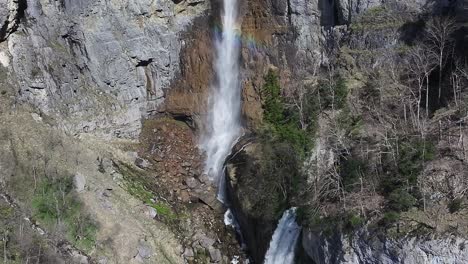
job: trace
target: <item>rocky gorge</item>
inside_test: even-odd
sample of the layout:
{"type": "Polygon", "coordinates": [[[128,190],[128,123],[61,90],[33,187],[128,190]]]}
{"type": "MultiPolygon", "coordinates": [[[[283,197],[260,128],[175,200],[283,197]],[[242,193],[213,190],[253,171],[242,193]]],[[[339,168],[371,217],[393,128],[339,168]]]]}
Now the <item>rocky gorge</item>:
{"type": "Polygon", "coordinates": [[[223,0],[0,0],[0,258],[5,263],[249,263],[263,263],[282,213],[295,206],[298,224],[303,226],[294,249],[296,263],[468,263],[468,251],[466,131],[468,80],[468,2],[464,0],[447,1],[397,0],[370,1],[314,0],[238,0],[237,40],[239,44],[239,112],[243,135],[226,158],[225,171],[227,203],[217,201],[218,188],[205,170],[206,155],[199,146],[209,113],[211,88],[217,81],[215,39],[223,27],[223,0]],[[232,209],[241,233],[222,222],[227,205],[232,209]]]}

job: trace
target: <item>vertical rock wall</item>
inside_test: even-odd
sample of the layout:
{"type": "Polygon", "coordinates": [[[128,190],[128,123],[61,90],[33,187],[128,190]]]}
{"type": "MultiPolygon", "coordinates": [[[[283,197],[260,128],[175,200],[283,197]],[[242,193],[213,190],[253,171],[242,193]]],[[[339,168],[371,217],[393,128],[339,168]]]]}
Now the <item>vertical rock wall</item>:
{"type": "Polygon", "coordinates": [[[63,129],[73,134],[91,132],[104,137],[136,137],[140,131],[141,119],[160,109],[165,95],[164,90],[169,88],[172,81],[180,72],[180,52],[183,44],[182,37],[196,18],[205,15],[210,5],[209,1],[197,0],[190,0],[175,2],[167,0],[122,1],[118,0],[109,1],[67,0],[59,1],[37,0],[27,0],[27,9],[23,12],[26,3],[15,0],[1,0],[0,7],[8,6],[1,9],[0,56],[3,62],[0,67],[8,82],[13,88],[8,94],[15,97],[15,102],[32,104],[40,112],[48,115],[55,119],[63,129]]]}

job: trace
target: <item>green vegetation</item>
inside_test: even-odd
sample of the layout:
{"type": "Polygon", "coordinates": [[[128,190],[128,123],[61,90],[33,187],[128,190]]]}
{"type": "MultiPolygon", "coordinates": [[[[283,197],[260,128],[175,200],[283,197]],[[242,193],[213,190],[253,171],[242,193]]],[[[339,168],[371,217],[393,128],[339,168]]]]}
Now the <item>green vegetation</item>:
{"type": "Polygon", "coordinates": [[[415,184],[417,176],[422,171],[424,162],[430,161],[435,158],[436,149],[434,145],[431,141],[426,140],[422,140],[418,138],[418,139],[409,140],[401,142],[399,149],[398,166],[398,170],[400,174],[405,176],[409,179],[411,184],[415,184]]]}
{"type": "Polygon", "coordinates": [[[263,134],[270,138],[270,141],[276,141],[285,142],[293,146],[302,157],[312,146],[312,140],[314,132],[316,118],[318,109],[312,100],[312,95],[307,93],[303,103],[304,107],[303,109],[305,118],[308,119],[303,121],[310,124],[307,128],[301,127],[300,120],[297,109],[292,109],[286,106],[287,104],[286,100],[281,97],[281,89],[278,78],[274,71],[270,70],[265,77],[265,84],[262,91],[262,96],[264,100],[264,121],[267,125],[263,134]]]}
{"type": "Polygon", "coordinates": [[[358,186],[359,180],[367,170],[367,166],[365,162],[357,158],[349,157],[345,159],[340,163],[340,174],[342,181],[342,183],[346,191],[351,191],[355,190],[358,186]]]}
{"type": "Polygon", "coordinates": [[[154,208],[160,216],[170,219],[175,219],[176,215],[172,211],[171,207],[165,203],[159,202],[155,202],[155,198],[154,194],[150,191],[141,183],[137,181],[133,180],[127,181],[126,184],[126,188],[129,193],[138,199],[144,202],[145,204],[154,208]]]}
{"type": "Polygon", "coordinates": [[[387,166],[385,169],[390,172],[381,180],[381,191],[387,201],[387,212],[383,218],[383,223],[388,224],[394,221],[399,213],[406,211],[418,205],[418,201],[421,197],[418,186],[418,176],[422,171],[424,163],[434,159],[436,151],[434,144],[428,140],[422,140],[419,138],[413,139],[404,139],[397,143],[399,151],[396,160],[396,165],[390,160],[386,161],[387,166]]]}
{"type": "MultiPolygon", "coordinates": [[[[333,234],[338,230],[341,230],[345,232],[351,232],[357,228],[362,227],[365,223],[365,219],[358,214],[354,212],[345,212],[343,213],[330,216],[322,217],[318,215],[314,215],[308,219],[308,224],[311,229],[319,231],[324,233],[325,235],[329,236],[333,234]]],[[[302,212],[300,215],[298,212],[298,218],[301,222],[302,212]]]]}
{"type": "Polygon", "coordinates": [[[249,186],[256,186],[257,190],[252,190],[251,204],[256,206],[251,210],[259,213],[268,212],[264,217],[268,219],[276,219],[295,199],[299,199],[300,193],[305,184],[305,176],[300,171],[302,161],[313,146],[313,144],[320,105],[316,95],[310,87],[299,87],[290,97],[283,97],[278,77],[274,71],[270,70],[264,78],[265,82],[262,91],[262,97],[264,104],[264,127],[259,131],[262,148],[262,156],[260,162],[260,173],[249,186]]]}
{"type": "Polygon", "coordinates": [[[280,125],[284,119],[284,108],[281,96],[281,90],[278,78],[274,72],[271,69],[265,77],[265,83],[263,88],[264,104],[264,120],[267,122],[276,126],[280,125]]]}
{"type": "Polygon", "coordinates": [[[452,214],[457,212],[462,209],[463,201],[461,198],[456,198],[452,200],[451,200],[448,206],[449,212],[452,213],[452,214]]]}
{"type": "Polygon", "coordinates": [[[363,119],[359,116],[352,115],[350,110],[345,107],[344,107],[342,111],[338,114],[336,118],[337,120],[337,124],[339,129],[345,132],[345,135],[352,139],[354,139],[358,138],[361,132],[363,124],[363,119]]]}
{"type": "Polygon", "coordinates": [[[402,21],[397,14],[388,9],[384,6],[373,7],[368,9],[350,25],[351,31],[359,31],[382,30],[392,28],[397,28],[403,25],[402,21]]]}
{"type": "Polygon", "coordinates": [[[324,80],[320,81],[319,86],[320,100],[321,100],[320,104],[322,109],[332,109],[336,110],[341,109],[345,107],[348,94],[348,89],[347,84],[344,78],[338,75],[331,77],[336,81],[324,80]]]}
{"type": "Polygon", "coordinates": [[[352,213],[349,213],[346,220],[345,228],[351,231],[361,226],[365,223],[365,221],[360,215],[352,213]]]}
{"type": "Polygon", "coordinates": [[[13,208],[7,205],[4,205],[0,204],[0,220],[4,220],[10,218],[12,216],[13,212],[13,208]]]}
{"type": "Polygon", "coordinates": [[[259,154],[253,160],[250,156],[244,155],[237,155],[235,162],[243,165],[235,172],[242,176],[238,184],[242,186],[238,191],[238,196],[242,198],[242,206],[247,214],[255,218],[274,221],[278,219],[291,203],[292,198],[295,193],[297,186],[295,186],[296,182],[300,176],[299,169],[299,161],[295,149],[289,144],[282,142],[271,144],[266,140],[258,144],[259,149],[255,152],[259,154]]]}
{"type": "Polygon", "coordinates": [[[82,205],[73,191],[73,184],[71,176],[52,179],[46,178],[42,180],[37,189],[34,197],[32,203],[34,210],[34,217],[50,228],[55,227],[59,229],[64,228],[67,238],[80,249],[86,250],[90,250],[94,247],[97,228],[96,223],[88,216],[82,212],[82,205]]]}
{"type": "Polygon", "coordinates": [[[388,204],[390,209],[396,211],[406,211],[408,210],[416,204],[416,198],[412,195],[407,190],[403,188],[400,188],[393,191],[389,194],[387,198],[388,200],[388,204]]]}
{"type": "Polygon", "coordinates": [[[400,216],[401,215],[397,212],[393,211],[389,211],[385,213],[384,213],[383,217],[381,221],[381,224],[385,226],[389,226],[393,224],[399,220],[400,216]]]}
{"type": "MultiPolygon", "coordinates": [[[[392,173],[386,176],[381,182],[382,192],[386,195],[390,194],[395,191],[401,194],[402,190],[415,190],[417,187],[417,178],[423,168],[424,163],[434,159],[436,151],[434,144],[428,140],[422,140],[418,138],[414,139],[404,139],[397,143],[399,149],[396,163],[396,167],[391,160],[394,157],[388,157],[387,166],[385,169],[392,173]]],[[[414,191],[412,195],[417,195],[414,191]]]]}
{"type": "Polygon", "coordinates": [[[131,167],[124,164],[120,164],[119,168],[125,180],[124,185],[126,189],[131,195],[145,203],[147,205],[154,208],[157,212],[159,216],[163,217],[166,221],[175,221],[178,217],[173,211],[170,205],[164,202],[156,201],[155,196],[147,187],[146,180],[143,176],[139,176],[139,172],[131,167]]]}

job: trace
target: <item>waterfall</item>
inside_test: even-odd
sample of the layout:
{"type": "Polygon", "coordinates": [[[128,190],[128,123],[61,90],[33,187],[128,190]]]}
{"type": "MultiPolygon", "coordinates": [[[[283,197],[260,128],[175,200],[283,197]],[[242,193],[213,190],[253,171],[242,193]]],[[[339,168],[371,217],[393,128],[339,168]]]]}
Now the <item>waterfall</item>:
{"type": "Polygon", "coordinates": [[[295,251],[296,245],[301,231],[301,227],[296,223],[296,208],[292,208],[284,212],[284,213],[280,220],[276,229],[273,235],[270,243],[269,248],[265,256],[265,264],[290,264],[294,263],[295,251]]]}
{"type": "Polygon", "coordinates": [[[211,180],[218,184],[218,198],[221,202],[225,202],[225,180],[223,169],[224,162],[241,133],[240,114],[241,109],[239,65],[240,43],[238,36],[239,30],[237,27],[238,13],[237,0],[223,0],[222,23],[222,29],[221,34],[218,34],[215,40],[215,49],[216,55],[214,67],[216,78],[215,82],[211,89],[211,93],[208,100],[209,109],[205,123],[206,125],[204,133],[201,139],[201,149],[205,151],[206,155],[205,166],[205,171],[209,176],[211,180]]]}

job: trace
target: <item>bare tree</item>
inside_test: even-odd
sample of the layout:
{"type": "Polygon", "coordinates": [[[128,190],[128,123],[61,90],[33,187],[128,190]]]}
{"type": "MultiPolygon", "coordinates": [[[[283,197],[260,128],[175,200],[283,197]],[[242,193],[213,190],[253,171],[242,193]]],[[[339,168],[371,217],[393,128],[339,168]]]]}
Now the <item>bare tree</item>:
{"type": "Polygon", "coordinates": [[[443,69],[446,64],[449,52],[452,50],[451,48],[453,44],[452,33],[456,30],[456,26],[455,22],[452,18],[442,17],[436,17],[431,19],[427,25],[426,31],[427,39],[430,49],[434,54],[437,59],[439,69],[438,92],[438,102],[440,103],[441,98],[442,82],[442,73],[443,69]]]}
{"type": "MultiPolygon", "coordinates": [[[[429,116],[429,76],[436,66],[434,62],[436,59],[433,53],[429,51],[427,46],[422,44],[416,46],[410,50],[408,66],[409,70],[417,81],[418,85],[418,103],[421,104],[421,97],[423,89],[425,89],[426,96],[425,101],[426,118],[430,117],[429,116]]],[[[418,112],[417,117],[420,118],[420,111],[418,105],[418,112]]]]}
{"type": "Polygon", "coordinates": [[[451,80],[452,86],[455,105],[458,108],[461,101],[461,95],[463,84],[467,82],[468,80],[468,68],[466,64],[466,62],[462,62],[460,59],[456,59],[458,60],[455,60],[455,68],[453,72],[452,73],[451,80]]]}

